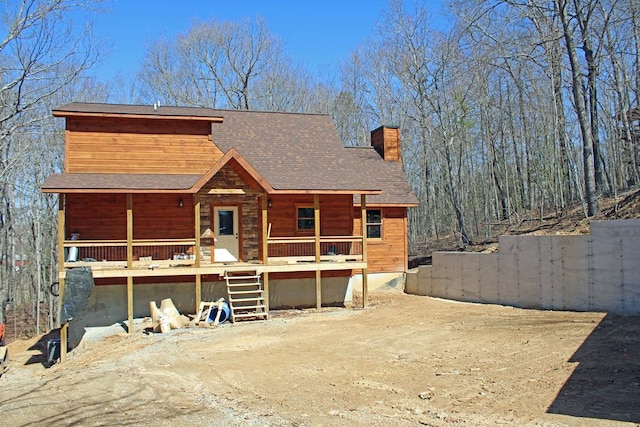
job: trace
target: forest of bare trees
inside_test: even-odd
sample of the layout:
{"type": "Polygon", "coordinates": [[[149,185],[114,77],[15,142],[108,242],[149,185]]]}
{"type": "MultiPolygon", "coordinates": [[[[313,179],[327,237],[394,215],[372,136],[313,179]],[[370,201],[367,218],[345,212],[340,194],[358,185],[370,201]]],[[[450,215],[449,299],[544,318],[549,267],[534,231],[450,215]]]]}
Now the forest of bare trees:
{"type": "MultiPolygon", "coordinates": [[[[587,217],[599,213],[598,196],[613,195],[639,184],[639,171],[640,3],[636,0],[452,0],[445,2],[446,18],[431,16],[425,1],[391,0],[381,14],[375,32],[327,75],[312,73],[286,52],[284,43],[259,16],[231,22],[215,21],[195,22],[173,39],[157,39],[148,47],[137,74],[103,82],[92,74],[96,61],[108,61],[108,54],[91,35],[91,18],[108,12],[98,0],[7,0],[0,11],[0,154],[0,252],[2,259],[0,278],[1,321],[7,306],[28,306],[34,319],[41,309],[54,313],[49,287],[56,279],[56,197],[40,193],[39,185],[50,173],[62,171],[64,159],[62,124],[51,117],[51,108],[72,101],[139,103],[238,109],[330,113],[345,145],[368,145],[369,131],[382,124],[400,126],[402,134],[403,168],[421,204],[410,211],[410,246],[415,249],[453,234],[462,245],[492,236],[495,226],[533,214],[560,213],[579,202],[587,217]]],[[[49,325],[37,325],[39,332],[50,328],[56,319],[48,315],[49,325]]]]}

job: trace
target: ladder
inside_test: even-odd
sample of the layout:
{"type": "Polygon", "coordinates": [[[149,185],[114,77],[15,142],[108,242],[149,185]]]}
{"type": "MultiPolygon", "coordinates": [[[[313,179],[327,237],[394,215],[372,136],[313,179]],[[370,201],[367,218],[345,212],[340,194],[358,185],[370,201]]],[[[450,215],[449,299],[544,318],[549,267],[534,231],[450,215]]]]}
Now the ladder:
{"type": "Polygon", "coordinates": [[[268,315],[267,308],[265,302],[264,292],[260,277],[256,270],[251,271],[225,271],[224,276],[226,282],[228,299],[230,310],[230,317],[232,324],[237,320],[245,319],[268,320],[268,315]]]}
{"type": "Polygon", "coordinates": [[[200,302],[198,312],[195,317],[194,320],[195,325],[200,326],[217,326],[220,322],[221,317],[223,310],[224,298],[220,298],[214,302],[200,302]],[[211,312],[216,307],[216,312],[214,321],[211,324],[210,320],[211,312]]]}

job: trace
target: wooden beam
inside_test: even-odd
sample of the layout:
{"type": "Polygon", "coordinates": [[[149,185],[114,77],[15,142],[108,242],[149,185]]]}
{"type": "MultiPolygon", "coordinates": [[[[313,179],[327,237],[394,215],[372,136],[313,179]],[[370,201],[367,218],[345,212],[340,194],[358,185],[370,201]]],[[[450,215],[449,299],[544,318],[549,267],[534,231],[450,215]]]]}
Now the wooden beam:
{"type": "MultiPolygon", "coordinates": [[[[63,304],[65,288],[65,274],[64,265],[65,257],[64,252],[65,230],[65,195],[60,193],[59,198],[57,220],[58,218],[58,231],[57,235],[58,241],[58,266],[59,296],[58,319],[62,318],[60,315],[63,304]]],[[[60,362],[62,363],[66,359],[68,336],[68,323],[65,322],[61,327],[60,332],[60,362]]]]}
{"type": "MultiPolygon", "coordinates": [[[[268,257],[268,243],[269,235],[268,212],[268,196],[267,192],[263,192],[261,205],[262,215],[262,253],[263,263],[265,266],[269,264],[268,257]]],[[[269,274],[266,270],[263,274],[263,285],[264,299],[265,311],[268,317],[269,309],[269,274]]]]}
{"type": "Polygon", "coordinates": [[[256,270],[261,274],[266,272],[273,273],[296,272],[334,271],[351,270],[360,270],[367,267],[366,263],[359,261],[349,261],[347,262],[329,262],[317,264],[310,262],[304,262],[292,264],[287,263],[283,264],[277,263],[272,263],[267,266],[253,263],[247,263],[212,265],[205,265],[198,268],[188,266],[151,268],[135,268],[132,270],[127,269],[125,264],[120,267],[111,267],[104,269],[93,269],[93,278],[101,278],[152,277],[183,276],[194,276],[195,274],[208,275],[223,275],[225,271],[235,270],[245,271],[249,269],[256,270]]]}
{"type": "MultiPolygon", "coordinates": [[[[367,260],[367,235],[366,212],[366,194],[361,194],[361,222],[362,244],[362,260],[366,266],[367,260]]],[[[368,294],[368,277],[367,268],[362,268],[362,307],[365,308],[367,304],[368,294]]]]}
{"type": "MultiPolygon", "coordinates": [[[[315,194],[314,197],[314,218],[315,252],[315,263],[318,264],[320,263],[321,252],[320,239],[320,210],[319,195],[315,194]]],[[[315,279],[316,289],[316,308],[320,310],[322,301],[321,277],[321,273],[320,269],[316,269],[316,275],[315,279]]]]}
{"type": "Polygon", "coordinates": [[[264,265],[268,265],[268,244],[269,234],[268,211],[268,199],[267,201],[268,194],[263,191],[261,207],[262,213],[262,221],[261,225],[262,233],[262,260],[264,265]]]}
{"type": "Polygon", "coordinates": [[[408,256],[409,252],[408,233],[408,211],[406,208],[404,211],[403,225],[404,241],[404,272],[407,273],[408,271],[408,256]]]}
{"type": "MultiPolygon", "coordinates": [[[[201,210],[200,198],[197,194],[195,197],[194,210],[194,220],[195,246],[194,250],[195,260],[195,267],[198,268],[201,266],[201,210]]],[[[194,310],[198,310],[202,298],[201,276],[198,272],[195,276],[195,305],[194,310]]]]}
{"type": "Polygon", "coordinates": [[[215,189],[209,189],[208,194],[217,195],[242,195],[246,194],[245,190],[241,188],[237,189],[229,189],[213,188],[215,189]]]}
{"type": "MultiPolygon", "coordinates": [[[[127,197],[127,267],[130,271],[133,267],[133,221],[132,198],[132,194],[128,192],[127,197]]],[[[128,334],[132,334],[133,330],[133,276],[127,276],[127,309],[128,319],[127,330],[128,334]]]]}

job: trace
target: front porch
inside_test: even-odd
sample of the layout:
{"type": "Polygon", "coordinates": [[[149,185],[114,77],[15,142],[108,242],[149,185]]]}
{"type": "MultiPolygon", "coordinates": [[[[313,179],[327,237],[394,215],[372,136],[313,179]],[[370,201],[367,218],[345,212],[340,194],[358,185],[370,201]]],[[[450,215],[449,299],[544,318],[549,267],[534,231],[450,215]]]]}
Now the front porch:
{"type": "Polygon", "coordinates": [[[64,269],[58,273],[60,278],[66,278],[66,269],[80,267],[91,267],[94,278],[215,275],[222,276],[225,271],[255,270],[260,274],[274,272],[300,272],[338,270],[353,270],[366,269],[367,265],[363,260],[363,236],[318,236],[318,242],[315,237],[267,238],[268,256],[263,260],[243,262],[239,261],[226,261],[216,262],[215,257],[205,256],[202,251],[194,250],[198,245],[196,239],[161,239],[131,240],[130,244],[125,240],[63,240],[61,245],[67,255],[63,263],[64,269]],[[319,253],[316,257],[316,242],[319,243],[319,253]],[[132,255],[132,259],[128,259],[127,253],[144,255],[132,255]],[[75,261],[71,260],[69,254],[74,254],[75,261]]]}
{"type": "MultiPolygon", "coordinates": [[[[325,196],[322,205],[327,218],[322,218],[322,229],[337,230],[330,222],[335,213],[346,217],[338,231],[346,235],[321,236],[321,195],[317,194],[305,196],[306,204],[312,213],[311,230],[305,230],[306,235],[287,236],[287,212],[281,213],[282,205],[297,206],[288,202],[289,197],[255,192],[248,198],[248,190],[218,189],[206,190],[190,197],[188,194],[164,197],[128,193],[122,197],[101,198],[101,208],[121,213],[121,229],[126,229],[126,239],[84,238],[100,232],[100,227],[93,227],[90,221],[75,217],[73,224],[66,224],[65,200],[72,195],[61,194],[58,216],[59,279],[63,293],[67,268],[90,267],[94,278],[109,279],[126,278],[128,306],[133,307],[133,286],[135,278],[172,277],[194,280],[195,310],[201,301],[201,283],[204,276],[222,276],[227,272],[251,270],[263,276],[266,297],[268,301],[269,273],[315,273],[317,294],[316,307],[321,308],[322,272],[361,270],[365,278],[363,289],[363,305],[366,304],[366,275],[367,267],[366,224],[355,234],[353,228],[351,196],[325,196]],[[233,233],[240,248],[240,255],[233,256],[218,240],[218,226],[213,224],[212,214],[216,206],[228,206],[235,203],[242,213],[239,227],[233,233]],[[191,227],[183,227],[179,233],[170,228],[171,221],[156,213],[153,228],[149,225],[149,211],[168,211],[175,217],[179,216],[181,225],[190,221],[191,227]],[[134,238],[137,234],[144,236],[157,235],[169,229],[169,236],[190,233],[192,237],[180,238],[134,238]],[[71,232],[79,226],[82,235],[71,232]],[[178,199],[177,210],[171,202],[178,199]]],[[[362,213],[366,208],[366,195],[361,196],[362,213]]],[[[120,234],[112,231],[102,235],[109,236],[120,234]]],[[[130,308],[128,320],[132,322],[133,314],[130,308]]]]}

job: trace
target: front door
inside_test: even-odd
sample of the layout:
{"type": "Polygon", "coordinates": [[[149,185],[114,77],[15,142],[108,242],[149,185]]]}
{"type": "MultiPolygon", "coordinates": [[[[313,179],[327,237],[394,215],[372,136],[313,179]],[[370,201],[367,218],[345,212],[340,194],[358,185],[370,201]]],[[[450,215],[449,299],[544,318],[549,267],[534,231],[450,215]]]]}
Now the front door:
{"type": "Polygon", "coordinates": [[[239,231],[238,206],[216,206],[214,209],[214,262],[231,262],[240,260],[239,251],[240,244],[239,237],[239,231]]]}

